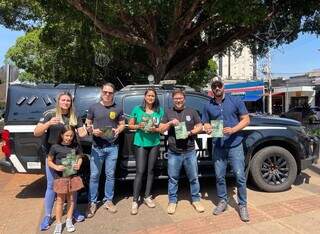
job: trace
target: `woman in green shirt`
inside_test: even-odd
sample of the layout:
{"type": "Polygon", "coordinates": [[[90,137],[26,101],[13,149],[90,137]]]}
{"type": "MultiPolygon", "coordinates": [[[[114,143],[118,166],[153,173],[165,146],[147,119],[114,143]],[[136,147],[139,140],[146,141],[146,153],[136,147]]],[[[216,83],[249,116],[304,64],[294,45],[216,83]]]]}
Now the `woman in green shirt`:
{"type": "Polygon", "coordinates": [[[133,195],[133,200],[131,212],[134,215],[138,213],[138,200],[142,184],[143,175],[147,167],[147,181],[144,199],[144,203],[150,208],[154,208],[155,204],[152,199],[151,192],[154,174],[154,167],[159,153],[160,135],[158,127],[161,119],[164,113],[163,109],[160,106],[159,100],[155,89],[151,87],[145,91],[143,102],[141,106],[136,106],[132,111],[129,123],[129,128],[136,131],[134,138],[134,144],[136,147],[135,156],[136,154],[136,174],[134,182],[133,195]]]}

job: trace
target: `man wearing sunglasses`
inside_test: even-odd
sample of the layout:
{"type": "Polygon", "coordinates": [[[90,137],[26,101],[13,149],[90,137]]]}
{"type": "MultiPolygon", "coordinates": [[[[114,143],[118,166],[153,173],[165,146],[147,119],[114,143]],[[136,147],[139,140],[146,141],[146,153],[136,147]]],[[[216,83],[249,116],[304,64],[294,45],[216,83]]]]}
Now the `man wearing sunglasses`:
{"type": "Polygon", "coordinates": [[[87,212],[87,217],[89,218],[93,217],[96,211],[97,207],[98,191],[100,176],[103,164],[105,164],[105,173],[106,177],[103,202],[105,207],[109,212],[113,213],[117,212],[116,206],[113,204],[114,186],[114,177],[118,153],[118,134],[124,130],[124,122],[122,110],[114,101],[115,86],[111,83],[105,83],[101,89],[101,99],[98,103],[94,104],[89,108],[86,121],[87,131],[93,135],[93,140],[90,159],[90,173],[89,194],[88,198],[89,202],[87,212]]]}
{"type": "Polygon", "coordinates": [[[204,130],[213,137],[213,152],[212,152],[216,177],[216,182],[217,194],[220,201],[217,206],[213,211],[213,215],[219,215],[227,209],[228,196],[225,177],[228,161],[231,164],[236,181],[239,210],[239,214],[242,221],[247,222],[249,221],[249,216],[247,206],[247,201],[246,182],[244,153],[242,143],[242,138],[240,131],[249,124],[250,120],[245,104],[239,97],[233,96],[224,92],[224,85],[222,79],[219,77],[215,77],[211,85],[213,96],[213,98],[205,105],[202,116],[202,120],[204,124],[204,130]]]}

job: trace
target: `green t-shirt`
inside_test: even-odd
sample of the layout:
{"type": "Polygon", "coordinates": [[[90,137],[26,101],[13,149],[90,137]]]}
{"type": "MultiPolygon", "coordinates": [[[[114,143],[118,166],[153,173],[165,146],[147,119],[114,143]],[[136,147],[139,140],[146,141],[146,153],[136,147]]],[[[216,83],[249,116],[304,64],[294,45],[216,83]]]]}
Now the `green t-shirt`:
{"type": "Polygon", "coordinates": [[[153,125],[159,125],[164,113],[163,109],[160,106],[159,112],[153,112],[152,114],[148,114],[144,112],[143,108],[141,106],[137,106],[132,110],[131,114],[131,118],[135,118],[135,123],[138,124],[142,122],[145,122],[145,126],[146,126],[145,130],[141,129],[138,129],[135,134],[134,139],[134,145],[140,146],[143,147],[148,147],[155,146],[160,144],[160,134],[155,132],[148,132],[147,128],[152,126],[153,125]]]}

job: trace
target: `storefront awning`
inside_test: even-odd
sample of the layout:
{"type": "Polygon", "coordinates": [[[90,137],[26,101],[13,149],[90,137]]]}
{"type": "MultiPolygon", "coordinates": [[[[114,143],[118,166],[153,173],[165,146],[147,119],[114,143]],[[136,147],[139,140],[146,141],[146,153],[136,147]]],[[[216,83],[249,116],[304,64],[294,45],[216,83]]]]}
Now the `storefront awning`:
{"type": "Polygon", "coordinates": [[[264,85],[263,81],[252,81],[248,82],[238,83],[233,83],[225,84],[225,92],[227,93],[231,93],[231,95],[241,96],[243,101],[256,101],[260,99],[263,95],[264,91],[264,85]]]}
{"type": "Polygon", "coordinates": [[[252,95],[245,95],[242,100],[245,101],[258,101],[261,97],[262,96],[252,95]]]}

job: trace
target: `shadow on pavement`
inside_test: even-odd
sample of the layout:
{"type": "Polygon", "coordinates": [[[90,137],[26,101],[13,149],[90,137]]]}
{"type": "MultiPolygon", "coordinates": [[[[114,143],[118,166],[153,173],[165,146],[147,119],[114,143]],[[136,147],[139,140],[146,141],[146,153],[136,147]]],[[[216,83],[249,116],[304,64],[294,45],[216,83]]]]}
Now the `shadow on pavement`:
{"type": "Polygon", "coordinates": [[[296,178],[295,182],[292,184],[294,185],[309,184],[310,182],[310,178],[312,177],[304,172],[301,172],[296,178]]]}
{"type": "Polygon", "coordinates": [[[23,188],[22,189],[16,196],[16,198],[22,199],[33,198],[40,198],[44,197],[44,195],[46,187],[46,181],[45,176],[44,176],[30,184],[26,185],[21,185],[19,186],[23,188]]]}

